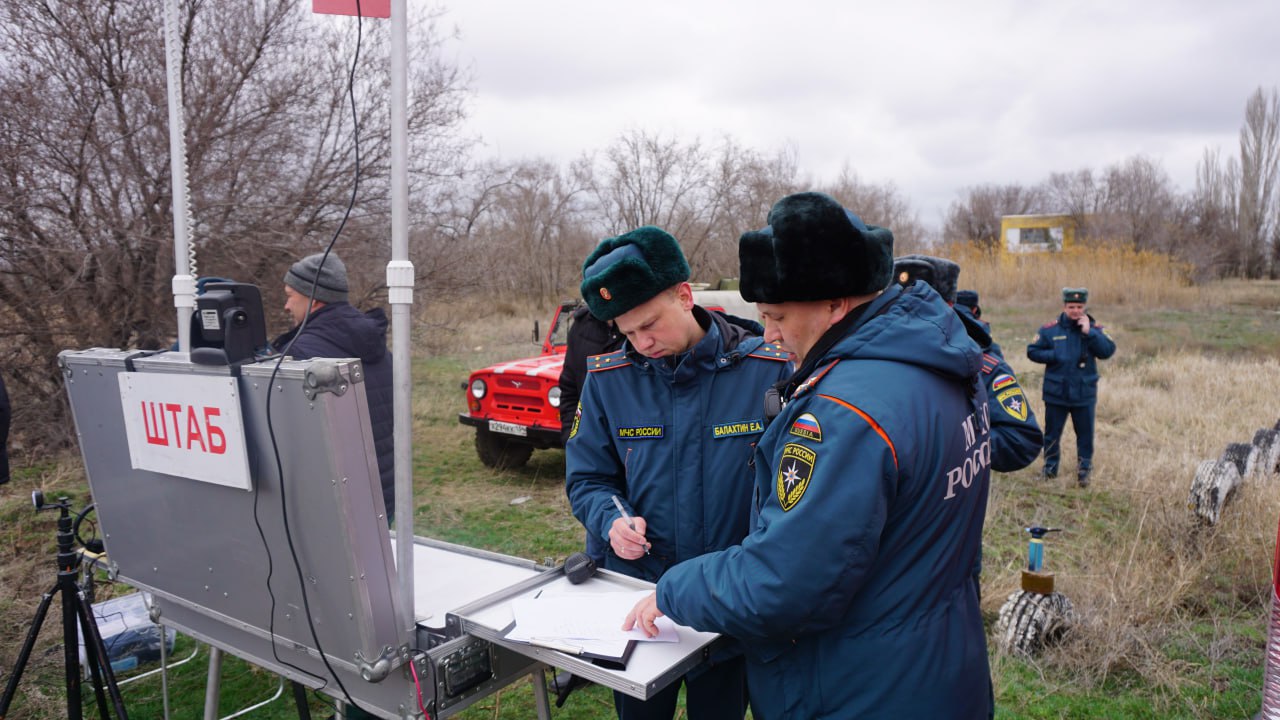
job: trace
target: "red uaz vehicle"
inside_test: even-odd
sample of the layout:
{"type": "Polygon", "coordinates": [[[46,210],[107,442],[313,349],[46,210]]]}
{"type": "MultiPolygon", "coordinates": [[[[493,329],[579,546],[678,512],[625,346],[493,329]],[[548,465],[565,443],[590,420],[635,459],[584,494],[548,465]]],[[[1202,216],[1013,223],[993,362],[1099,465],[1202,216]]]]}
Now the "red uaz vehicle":
{"type": "MultiPolygon", "coordinates": [[[[546,334],[542,339],[541,354],[533,357],[495,364],[472,372],[467,383],[463,383],[468,411],[459,414],[459,422],[476,428],[475,446],[482,464],[495,469],[520,467],[530,459],[533,450],[562,447],[559,410],[560,392],[558,385],[573,311],[581,305],[581,300],[563,301],[556,310],[546,334]]],[[[704,307],[755,320],[757,315],[754,305],[744,301],[736,290],[702,291],[695,291],[695,301],[704,307]]],[[[535,324],[534,337],[536,342],[539,335],[535,324]]]]}
{"type": "Polygon", "coordinates": [[[559,407],[560,393],[558,383],[564,359],[568,329],[573,311],[581,301],[565,301],[557,308],[542,343],[541,354],[533,357],[501,363],[474,371],[465,385],[468,412],[459,414],[459,423],[476,427],[475,446],[481,462],[488,467],[499,468],[519,467],[528,461],[534,449],[561,447],[559,407]]]}

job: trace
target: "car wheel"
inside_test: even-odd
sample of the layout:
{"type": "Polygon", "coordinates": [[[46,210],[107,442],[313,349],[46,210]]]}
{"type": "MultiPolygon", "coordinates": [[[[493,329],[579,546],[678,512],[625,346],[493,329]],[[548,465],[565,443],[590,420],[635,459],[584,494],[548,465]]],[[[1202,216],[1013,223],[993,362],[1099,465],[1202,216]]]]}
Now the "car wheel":
{"type": "Polygon", "coordinates": [[[496,469],[509,469],[521,467],[528,462],[534,448],[527,444],[514,441],[483,428],[477,428],[475,444],[479,458],[485,466],[496,469]]]}

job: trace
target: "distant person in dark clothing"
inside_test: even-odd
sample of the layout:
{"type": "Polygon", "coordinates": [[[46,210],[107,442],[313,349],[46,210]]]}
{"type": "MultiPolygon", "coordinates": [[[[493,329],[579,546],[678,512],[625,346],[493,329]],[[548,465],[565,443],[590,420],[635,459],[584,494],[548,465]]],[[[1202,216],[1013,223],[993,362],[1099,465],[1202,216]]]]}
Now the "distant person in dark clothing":
{"type": "Polygon", "coordinates": [[[11,479],[7,443],[11,421],[11,408],[9,398],[4,384],[3,377],[0,377],[0,484],[6,484],[11,479]]]}
{"type": "MultiPolygon", "coordinates": [[[[564,364],[559,380],[561,399],[559,410],[562,427],[561,436],[562,442],[567,442],[573,423],[586,373],[587,357],[611,352],[620,349],[625,338],[617,330],[612,321],[602,321],[590,313],[589,306],[584,304],[573,312],[571,324],[568,329],[564,364]]],[[[588,529],[586,533],[585,551],[599,567],[603,567],[608,544],[588,529]]]]}
{"type": "Polygon", "coordinates": [[[588,306],[584,304],[573,311],[567,335],[566,349],[563,367],[559,380],[561,399],[559,412],[562,428],[561,436],[562,442],[567,441],[586,375],[586,362],[588,357],[611,352],[620,348],[624,339],[611,321],[601,321],[591,314],[588,306]]]}
{"type": "Polygon", "coordinates": [[[1099,375],[1096,360],[1109,358],[1117,351],[1114,341],[1087,311],[1088,288],[1062,288],[1063,310],[1058,319],[1041,326],[1035,339],[1027,348],[1028,359],[1046,365],[1043,388],[1043,398],[1045,405],[1044,454],[1043,476],[1047,479],[1057,477],[1060,454],[1060,440],[1067,416],[1071,417],[1077,441],[1077,480],[1080,487],[1089,485],[1092,466],[1094,428],[1099,375]]]}
{"type": "Polygon", "coordinates": [[[347,273],[344,263],[332,252],[326,257],[322,254],[311,255],[293,264],[284,277],[286,300],[284,308],[294,324],[294,328],[274,339],[272,347],[297,359],[324,358],[358,358],[363,364],[370,420],[388,523],[394,518],[394,468],[392,362],[386,347],[387,317],[380,307],[363,313],[348,303],[347,273]]]}

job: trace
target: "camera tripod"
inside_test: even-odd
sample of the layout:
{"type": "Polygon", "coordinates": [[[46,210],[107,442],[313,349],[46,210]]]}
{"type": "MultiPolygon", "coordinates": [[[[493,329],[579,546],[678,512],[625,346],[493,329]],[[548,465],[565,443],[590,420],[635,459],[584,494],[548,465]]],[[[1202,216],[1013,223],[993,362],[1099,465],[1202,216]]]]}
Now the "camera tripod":
{"type": "Polygon", "coordinates": [[[106,720],[109,716],[107,698],[108,692],[117,718],[127,720],[127,714],[108,657],[107,650],[91,613],[90,603],[76,579],[82,558],[74,549],[75,535],[67,498],[61,497],[58,502],[46,506],[43,495],[35,490],[32,497],[36,510],[58,508],[60,512],[57,527],[57,558],[58,576],[55,585],[42,596],[29,631],[14,665],[3,695],[0,699],[0,720],[6,718],[18,684],[28,662],[40,629],[55,595],[61,597],[66,689],[67,693],[67,719],[82,720],[81,680],[78,652],[77,618],[85,641],[85,653],[93,684],[100,719],[106,720]]]}

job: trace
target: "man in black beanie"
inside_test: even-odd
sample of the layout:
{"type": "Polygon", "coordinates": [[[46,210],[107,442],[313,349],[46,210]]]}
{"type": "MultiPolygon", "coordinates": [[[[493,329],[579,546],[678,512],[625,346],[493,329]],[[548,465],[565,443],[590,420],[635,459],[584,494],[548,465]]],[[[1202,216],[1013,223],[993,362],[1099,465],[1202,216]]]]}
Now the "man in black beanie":
{"type": "Polygon", "coordinates": [[[346,267],[335,253],[309,255],[292,265],[284,277],[285,311],[295,325],[272,342],[273,348],[297,359],[324,358],[359,358],[364,368],[365,387],[382,491],[389,524],[394,518],[394,467],[392,361],[386,347],[387,317],[380,307],[363,313],[348,303],[348,285],[346,267]]]}
{"type": "Polygon", "coordinates": [[[769,213],[767,229],[744,233],[739,245],[742,297],[757,303],[769,339],[795,355],[800,367],[765,404],[776,413],[753,453],[757,514],[751,533],[740,545],[686,560],[659,579],[656,593],[638,603],[623,624],[654,634],[654,619],[665,613],[675,622],[732,636],[745,645],[752,712],[757,720],[792,718],[987,718],[991,706],[986,641],[972,569],[978,557],[989,484],[989,439],[985,389],[978,380],[982,354],[953,310],[925,283],[901,287],[892,282],[892,233],[866,224],[825,194],[801,193],[780,199],[769,213]]]}
{"type": "MultiPolygon", "coordinates": [[[[675,238],[659,228],[648,226],[602,241],[584,262],[581,292],[592,314],[602,322],[612,321],[625,340],[620,350],[588,358],[587,373],[566,446],[566,489],[575,517],[607,544],[604,568],[653,582],[681,562],[740,543],[750,528],[752,486],[747,461],[765,425],[760,395],[788,372],[785,354],[742,327],[693,303],[689,267],[675,238]]],[[[645,702],[616,691],[615,704],[620,720],[672,720],[683,680],[689,720],[741,720],[745,713],[745,682],[740,648],[717,652],[645,702]]]]}

